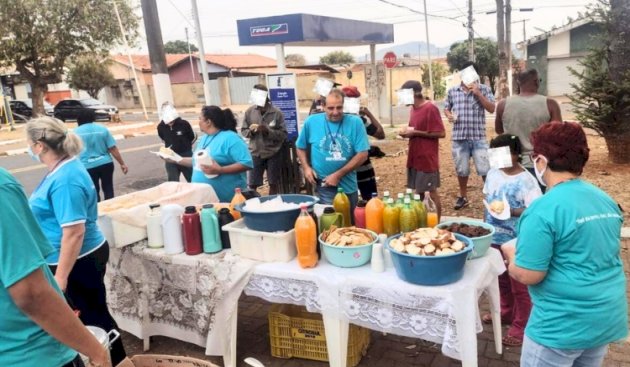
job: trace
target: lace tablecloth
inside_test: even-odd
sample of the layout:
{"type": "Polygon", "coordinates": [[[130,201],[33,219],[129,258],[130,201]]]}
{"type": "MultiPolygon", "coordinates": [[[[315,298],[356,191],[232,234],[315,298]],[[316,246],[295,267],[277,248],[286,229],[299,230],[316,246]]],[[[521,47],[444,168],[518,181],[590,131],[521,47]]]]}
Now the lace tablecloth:
{"type": "Polygon", "coordinates": [[[317,312],[372,329],[399,335],[419,338],[442,344],[443,355],[462,360],[461,346],[474,345],[476,356],[476,333],[482,330],[478,309],[478,300],[483,291],[490,290],[498,296],[497,276],[506,270],[498,250],[490,249],[486,256],[467,262],[463,278],[458,282],[443,286],[419,286],[404,282],[398,278],[393,267],[382,273],[373,273],[369,265],[358,268],[343,269],[321,261],[314,269],[301,269],[295,260],[287,263],[258,264],[245,289],[245,294],[257,296],[272,302],[305,305],[309,311],[317,312]]]}
{"type": "Polygon", "coordinates": [[[202,254],[194,256],[188,256],[184,254],[168,255],[161,249],[149,249],[143,240],[123,248],[111,248],[106,279],[108,303],[112,314],[121,328],[144,340],[146,348],[149,336],[162,335],[190,342],[206,348],[206,355],[227,355],[230,343],[236,343],[230,339],[235,333],[234,328],[237,310],[238,299],[249,278],[257,262],[239,257],[229,250],[225,250],[217,254],[202,254]]]}

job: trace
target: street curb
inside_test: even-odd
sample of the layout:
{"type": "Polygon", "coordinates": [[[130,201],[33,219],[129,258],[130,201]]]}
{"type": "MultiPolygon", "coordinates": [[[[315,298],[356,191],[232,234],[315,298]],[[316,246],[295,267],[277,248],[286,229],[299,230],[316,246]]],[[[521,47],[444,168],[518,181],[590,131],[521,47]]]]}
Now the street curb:
{"type": "Polygon", "coordinates": [[[0,142],[0,146],[5,145],[9,145],[22,142],[26,140],[24,139],[14,139],[12,140],[8,140],[0,142]]]}
{"type": "Polygon", "coordinates": [[[4,152],[6,156],[11,156],[23,154],[27,153],[27,148],[19,148],[21,149],[6,150],[8,151],[4,152]]]}

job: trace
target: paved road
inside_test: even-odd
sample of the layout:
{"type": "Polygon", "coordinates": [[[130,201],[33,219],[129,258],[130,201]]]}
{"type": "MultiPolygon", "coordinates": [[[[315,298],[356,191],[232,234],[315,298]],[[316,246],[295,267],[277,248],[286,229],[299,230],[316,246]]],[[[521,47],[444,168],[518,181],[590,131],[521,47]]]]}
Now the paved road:
{"type": "MultiPolygon", "coordinates": [[[[152,187],[166,180],[166,175],[162,160],[148,151],[157,151],[161,143],[157,136],[143,136],[130,139],[120,140],[117,144],[129,168],[129,174],[123,175],[117,164],[114,176],[115,194],[119,195],[152,187]]],[[[10,171],[22,184],[25,188],[27,195],[31,193],[41,181],[46,173],[45,166],[33,161],[28,155],[21,155],[0,157],[0,166],[10,171]]]]}

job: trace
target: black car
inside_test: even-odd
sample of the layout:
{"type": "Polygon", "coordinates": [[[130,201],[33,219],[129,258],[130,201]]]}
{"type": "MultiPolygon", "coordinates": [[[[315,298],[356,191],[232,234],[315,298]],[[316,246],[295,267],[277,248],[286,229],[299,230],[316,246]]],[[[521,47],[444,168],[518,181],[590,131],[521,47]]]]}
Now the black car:
{"type": "Polygon", "coordinates": [[[76,120],[78,114],[81,109],[87,108],[95,110],[96,120],[106,120],[111,121],[113,116],[119,112],[116,106],[106,105],[95,99],[89,98],[87,99],[65,99],[57,103],[54,108],[54,117],[63,121],[70,120],[76,120]]]}
{"type": "MultiPolygon", "coordinates": [[[[9,102],[12,113],[15,121],[26,121],[32,117],[32,100],[10,100],[9,102]]],[[[49,102],[44,101],[44,106],[46,115],[53,116],[53,106],[48,103],[49,102]]]]}

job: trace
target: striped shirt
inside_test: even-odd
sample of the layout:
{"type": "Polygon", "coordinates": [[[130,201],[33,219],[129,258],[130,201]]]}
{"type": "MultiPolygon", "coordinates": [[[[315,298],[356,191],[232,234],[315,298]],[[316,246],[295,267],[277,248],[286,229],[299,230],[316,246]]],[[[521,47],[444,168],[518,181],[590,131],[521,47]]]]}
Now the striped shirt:
{"type": "MultiPolygon", "coordinates": [[[[457,118],[453,125],[452,140],[486,140],[485,125],[485,110],[482,104],[476,96],[471,92],[466,92],[461,85],[449,89],[445,103],[444,108],[456,114],[457,118]]],[[[481,92],[490,102],[494,103],[495,99],[490,88],[481,83],[479,87],[481,92]]]]}

